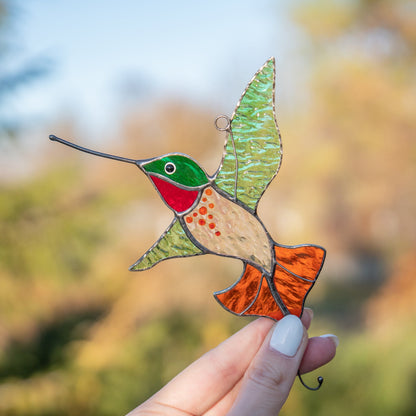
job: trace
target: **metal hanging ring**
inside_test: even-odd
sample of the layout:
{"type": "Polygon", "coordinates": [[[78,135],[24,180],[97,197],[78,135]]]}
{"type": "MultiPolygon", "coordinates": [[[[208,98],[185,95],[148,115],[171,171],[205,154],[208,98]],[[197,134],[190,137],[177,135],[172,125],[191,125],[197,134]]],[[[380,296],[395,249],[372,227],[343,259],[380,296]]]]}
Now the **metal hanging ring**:
{"type": "Polygon", "coordinates": [[[217,130],[222,131],[230,131],[231,129],[231,121],[229,117],[225,115],[221,115],[217,117],[216,118],[214,123],[217,130]],[[226,123],[225,126],[221,125],[223,124],[219,122],[224,119],[226,123]]]}
{"type": "Polygon", "coordinates": [[[298,372],[298,377],[303,386],[309,390],[314,391],[316,391],[320,389],[322,385],[324,379],[321,376],[317,377],[318,385],[317,387],[311,387],[305,384],[305,382],[303,381],[299,371],[298,372]]]}

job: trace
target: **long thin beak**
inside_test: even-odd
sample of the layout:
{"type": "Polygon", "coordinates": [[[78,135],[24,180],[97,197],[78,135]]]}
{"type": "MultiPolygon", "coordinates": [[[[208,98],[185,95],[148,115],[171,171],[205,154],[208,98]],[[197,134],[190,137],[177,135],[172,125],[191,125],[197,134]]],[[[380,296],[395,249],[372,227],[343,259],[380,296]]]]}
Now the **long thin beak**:
{"type": "Polygon", "coordinates": [[[56,141],[68,146],[76,149],[80,151],[98,156],[115,160],[133,164],[137,166],[142,169],[143,164],[151,159],[136,160],[113,155],[100,152],[89,149],[75,144],[60,138],[54,135],[49,135],[49,139],[52,141],[56,141]]]}

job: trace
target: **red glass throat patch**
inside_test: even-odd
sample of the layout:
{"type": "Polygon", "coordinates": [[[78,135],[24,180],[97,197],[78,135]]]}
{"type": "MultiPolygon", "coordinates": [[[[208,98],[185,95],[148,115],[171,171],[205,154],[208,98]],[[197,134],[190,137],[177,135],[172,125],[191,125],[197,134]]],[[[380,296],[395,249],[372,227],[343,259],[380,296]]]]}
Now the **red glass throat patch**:
{"type": "Polygon", "coordinates": [[[158,177],[150,175],[150,178],[157,189],[163,198],[170,208],[179,213],[186,211],[193,205],[197,198],[199,194],[199,190],[188,190],[180,188],[158,177]]]}

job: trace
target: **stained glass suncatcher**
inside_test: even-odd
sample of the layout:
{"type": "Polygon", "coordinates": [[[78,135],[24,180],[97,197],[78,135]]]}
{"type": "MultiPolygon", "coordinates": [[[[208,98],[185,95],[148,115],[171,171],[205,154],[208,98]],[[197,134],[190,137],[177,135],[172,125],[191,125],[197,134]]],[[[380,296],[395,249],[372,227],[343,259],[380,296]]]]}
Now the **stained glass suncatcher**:
{"type": "Polygon", "coordinates": [[[154,245],[129,268],[133,271],[143,271],[166,259],[211,254],[240,259],[243,263],[243,273],[232,286],[214,293],[215,298],[227,310],[240,316],[247,315],[265,316],[277,320],[288,314],[302,315],[305,299],[315,282],[324,263],[325,251],[322,247],[315,245],[286,246],[274,241],[257,215],[257,206],[262,195],[279,170],[281,162],[281,139],[275,118],[275,61],[272,57],[258,71],[248,85],[230,118],[222,116],[217,120],[217,127],[227,132],[224,154],[217,172],[211,176],[194,160],[188,156],[178,153],[142,160],[124,158],[90,150],[51,135],[50,139],[89,153],[134,164],[149,178],[162,199],[174,214],[173,220],[167,229],[154,245]],[[226,123],[221,128],[220,121],[226,123]]]}

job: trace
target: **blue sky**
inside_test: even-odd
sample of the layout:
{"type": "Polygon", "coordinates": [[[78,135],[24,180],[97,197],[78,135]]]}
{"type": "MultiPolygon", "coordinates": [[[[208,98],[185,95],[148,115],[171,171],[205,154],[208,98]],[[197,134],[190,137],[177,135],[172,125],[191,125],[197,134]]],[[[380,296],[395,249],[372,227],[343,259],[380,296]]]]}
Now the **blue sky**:
{"type": "Polygon", "coordinates": [[[103,128],[116,112],[117,106],[122,105],[123,96],[133,85],[135,94],[150,97],[175,96],[199,103],[218,107],[218,113],[232,111],[237,99],[254,72],[271,56],[277,57],[279,81],[288,78],[294,69],[290,63],[298,34],[289,20],[290,1],[255,0],[169,1],[98,0],[82,1],[22,0],[17,2],[18,7],[10,38],[13,52],[9,57],[21,60],[45,56],[50,64],[50,74],[30,88],[18,92],[11,101],[10,110],[14,114],[46,121],[68,114],[89,128],[103,128]]]}

